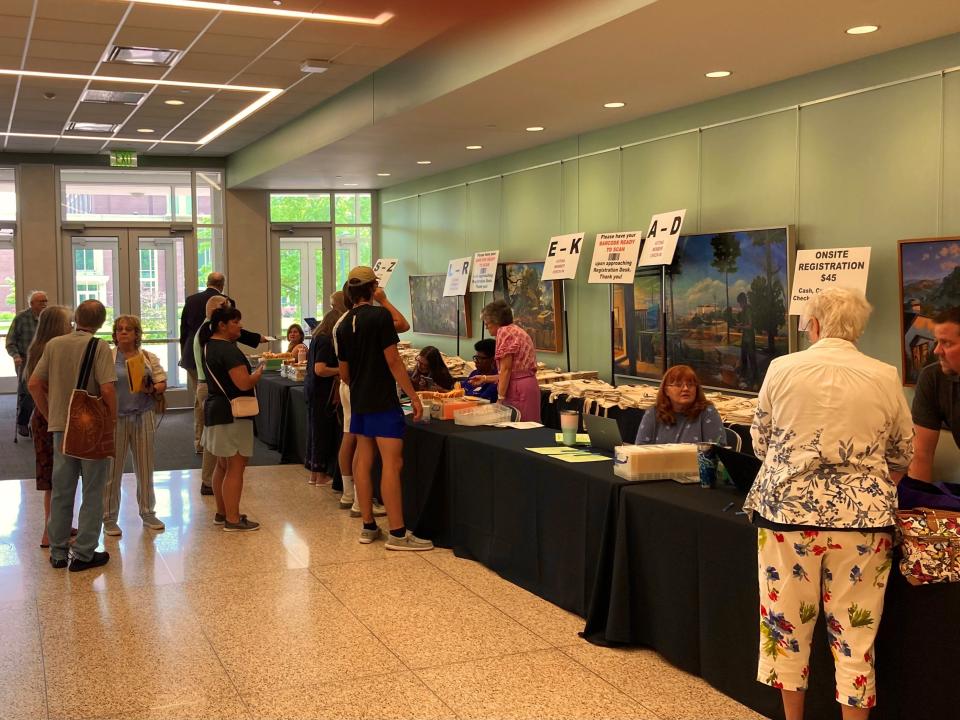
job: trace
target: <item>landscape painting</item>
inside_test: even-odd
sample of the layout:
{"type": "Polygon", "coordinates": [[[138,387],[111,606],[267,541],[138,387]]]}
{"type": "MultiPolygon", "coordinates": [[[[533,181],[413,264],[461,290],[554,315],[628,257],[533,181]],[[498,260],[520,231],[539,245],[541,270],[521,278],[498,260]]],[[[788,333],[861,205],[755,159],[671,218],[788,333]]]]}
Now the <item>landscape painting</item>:
{"type": "Polygon", "coordinates": [[[507,301],[513,312],[514,322],[529,333],[537,350],[561,352],[563,348],[562,309],[561,289],[559,281],[542,281],[544,262],[509,262],[498,264],[494,288],[494,299],[507,301]]]}
{"type": "MultiPolygon", "coordinates": [[[[408,277],[409,283],[412,329],[414,333],[457,337],[457,316],[458,296],[443,297],[446,274],[432,274],[430,275],[412,275],[408,277]]],[[[469,294],[460,299],[460,337],[471,337],[469,302],[469,294]]]]}
{"type": "Polygon", "coordinates": [[[633,285],[614,288],[614,317],[619,302],[623,307],[625,347],[613,347],[615,373],[639,377],[662,377],[662,368],[682,363],[693,367],[704,386],[750,393],[758,392],[771,360],[790,351],[787,299],[794,249],[789,227],[685,235],[679,239],[673,264],[667,268],[664,302],[660,303],[660,275],[650,276],[648,267],[640,269],[633,285]],[[661,304],[666,315],[666,348],[659,330],[661,304]]]}
{"type": "Polygon", "coordinates": [[[900,289],[903,384],[914,385],[922,368],[935,360],[933,350],[936,343],[933,332],[933,316],[940,311],[960,304],[960,237],[905,240],[899,242],[900,289]]]}
{"type": "Polygon", "coordinates": [[[663,375],[662,308],[661,295],[662,279],[658,268],[655,274],[650,274],[650,268],[644,268],[646,274],[637,274],[633,284],[613,284],[613,356],[615,374],[643,378],[660,379],[663,375]]]}

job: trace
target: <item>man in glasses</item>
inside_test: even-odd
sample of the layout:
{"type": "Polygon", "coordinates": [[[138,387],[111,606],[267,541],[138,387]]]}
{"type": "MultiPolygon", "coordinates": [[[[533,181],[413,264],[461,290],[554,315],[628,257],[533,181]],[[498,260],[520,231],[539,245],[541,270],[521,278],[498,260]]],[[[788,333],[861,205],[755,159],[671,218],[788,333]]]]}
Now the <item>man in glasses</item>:
{"type": "Polygon", "coordinates": [[[483,338],[474,345],[476,354],[472,357],[477,369],[472,371],[466,380],[460,381],[466,395],[480,397],[492,403],[497,403],[497,383],[495,379],[497,371],[494,358],[496,343],[493,338],[483,338]],[[471,378],[481,377],[480,384],[475,385],[471,383],[471,378]]]}

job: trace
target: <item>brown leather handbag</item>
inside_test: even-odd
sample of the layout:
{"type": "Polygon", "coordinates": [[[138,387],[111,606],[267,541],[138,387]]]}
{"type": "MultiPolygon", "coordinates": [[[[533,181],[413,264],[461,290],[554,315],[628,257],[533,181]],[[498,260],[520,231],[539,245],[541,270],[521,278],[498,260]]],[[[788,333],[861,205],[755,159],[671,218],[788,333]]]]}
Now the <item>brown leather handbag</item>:
{"type": "Polygon", "coordinates": [[[63,439],[63,454],[81,459],[97,460],[113,457],[115,453],[114,432],[114,420],[102,397],[89,394],[87,388],[93,368],[98,342],[97,337],[92,337],[87,345],[81,365],[76,388],[72,392],[68,408],[66,426],[63,439]]]}

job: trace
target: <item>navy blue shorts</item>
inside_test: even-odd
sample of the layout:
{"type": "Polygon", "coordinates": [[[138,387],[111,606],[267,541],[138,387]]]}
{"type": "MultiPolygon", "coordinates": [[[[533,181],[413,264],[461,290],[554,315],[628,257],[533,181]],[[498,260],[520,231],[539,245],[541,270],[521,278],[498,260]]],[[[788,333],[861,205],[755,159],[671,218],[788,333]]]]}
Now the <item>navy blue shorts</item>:
{"type": "Polygon", "coordinates": [[[368,437],[403,439],[406,426],[403,410],[396,408],[380,412],[364,413],[353,412],[351,417],[350,428],[351,433],[368,437]]]}

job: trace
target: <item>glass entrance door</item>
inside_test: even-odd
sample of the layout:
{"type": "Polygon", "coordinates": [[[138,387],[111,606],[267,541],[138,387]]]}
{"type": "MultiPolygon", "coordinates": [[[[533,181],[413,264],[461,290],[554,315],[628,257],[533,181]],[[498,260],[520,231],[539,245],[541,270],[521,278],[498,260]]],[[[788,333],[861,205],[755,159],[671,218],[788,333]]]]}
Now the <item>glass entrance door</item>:
{"type": "Polygon", "coordinates": [[[169,232],[164,229],[105,228],[97,230],[64,231],[65,256],[69,258],[64,274],[65,296],[71,298],[73,307],[87,299],[99,299],[107,308],[107,319],[97,336],[111,342],[113,320],[122,313],[139,316],[143,330],[142,346],[156,355],[168,374],[168,406],[182,407],[192,403],[192,398],[187,398],[185,372],[179,368],[179,319],[187,293],[186,278],[190,276],[185,265],[185,248],[192,246],[193,237],[191,232],[169,232]]]}
{"type": "Polygon", "coordinates": [[[329,305],[327,298],[335,290],[333,276],[333,263],[329,234],[317,234],[316,236],[282,237],[277,238],[279,257],[279,330],[281,338],[285,338],[287,328],[294,323],[300,324],[309,335],[309,330],[304,323],[305,317],[321,318],[329,305]]]}

